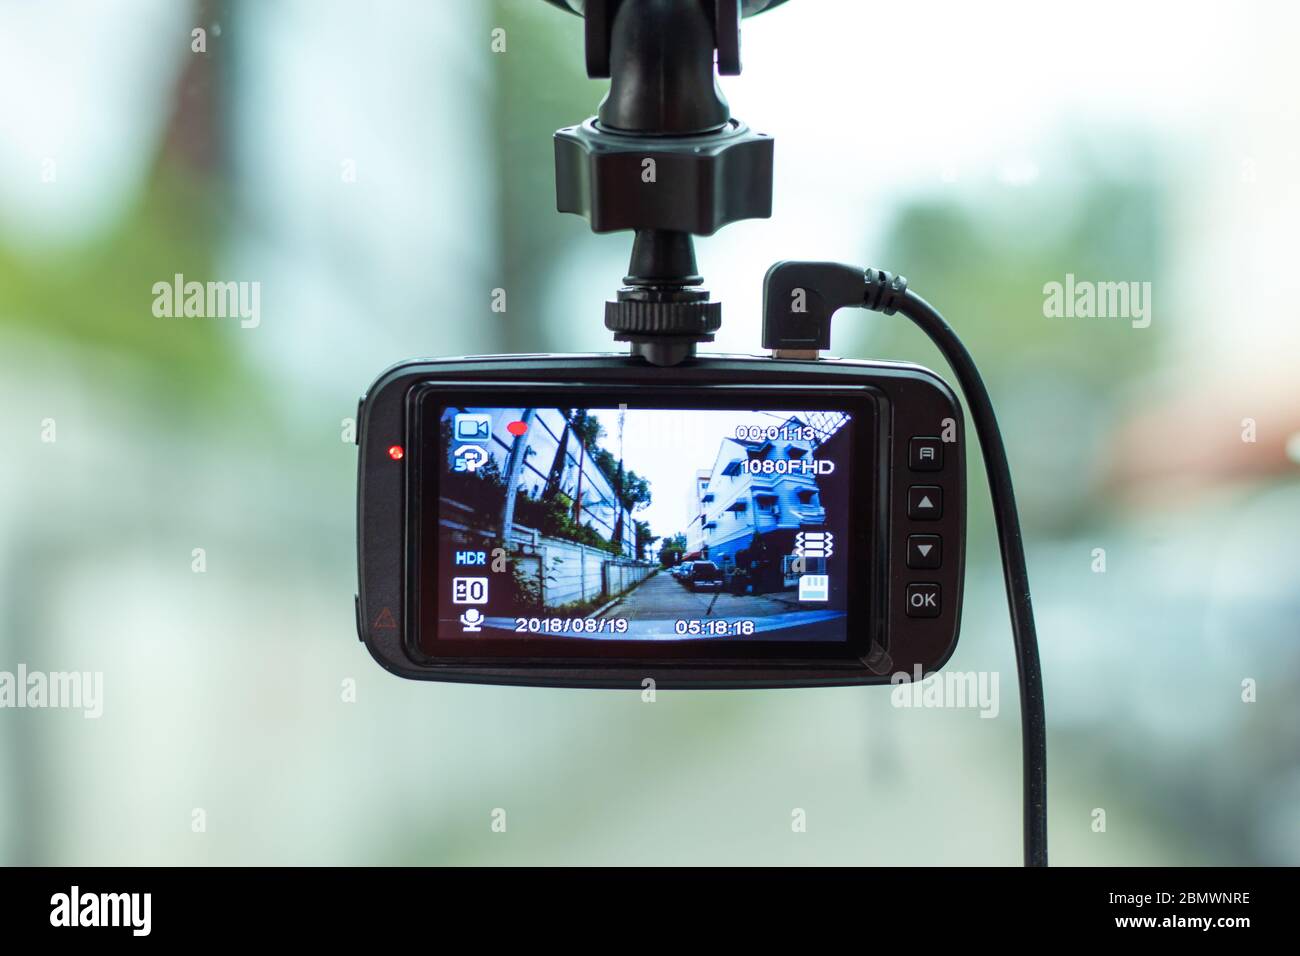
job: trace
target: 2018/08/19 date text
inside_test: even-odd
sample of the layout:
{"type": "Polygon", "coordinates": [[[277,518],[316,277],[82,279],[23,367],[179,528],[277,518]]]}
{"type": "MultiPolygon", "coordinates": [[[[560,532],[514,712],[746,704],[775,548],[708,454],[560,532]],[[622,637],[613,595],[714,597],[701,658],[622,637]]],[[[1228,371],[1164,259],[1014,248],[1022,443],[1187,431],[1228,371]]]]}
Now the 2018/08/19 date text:
{"type": "Polygon", "coordinates": [[[628,632],[628,624],[627,620],[616,618],[603,619],[585,618],[560,618],[516,617],[514,633],[581,634],[620,634],[628,632]]]}
{"type": "MultiPolygon", "coordinates": [[[[575,634],[626,634],[629,628],[628,621],[624,619],[560,618],[516,617],[514,633],[575,634]]],[[[755,622],[751,620],[730,621],[723,619],[708,620],[678,620],[674,622],[674,632],[681,636],[703,636],[714,637],[737,636],[752,636],[755,632],[755,622]]]]}

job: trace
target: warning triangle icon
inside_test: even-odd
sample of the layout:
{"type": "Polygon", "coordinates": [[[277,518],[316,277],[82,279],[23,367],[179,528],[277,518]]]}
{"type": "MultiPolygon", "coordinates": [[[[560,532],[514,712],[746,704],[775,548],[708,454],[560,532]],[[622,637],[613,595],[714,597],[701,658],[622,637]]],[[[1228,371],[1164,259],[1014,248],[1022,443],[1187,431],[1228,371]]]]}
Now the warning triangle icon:
{"type": "Polygon", "coordinates": [[[384,607],[376,618],[373,626],[376,629],[396,629],[396,622],[392,613],[388,607],[384,607]]]}

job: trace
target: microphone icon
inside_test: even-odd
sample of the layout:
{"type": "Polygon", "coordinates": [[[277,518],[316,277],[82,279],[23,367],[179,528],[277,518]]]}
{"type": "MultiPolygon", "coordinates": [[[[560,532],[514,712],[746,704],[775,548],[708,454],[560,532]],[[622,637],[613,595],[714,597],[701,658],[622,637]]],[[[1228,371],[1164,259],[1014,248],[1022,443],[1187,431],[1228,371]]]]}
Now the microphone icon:
{"type": "Polygon", "coordinates": [[[485,619],[483,614],[475,608],[471,608],[458,617],[464,632],[469,633],[482,631],[481,624],[485,619]]]}

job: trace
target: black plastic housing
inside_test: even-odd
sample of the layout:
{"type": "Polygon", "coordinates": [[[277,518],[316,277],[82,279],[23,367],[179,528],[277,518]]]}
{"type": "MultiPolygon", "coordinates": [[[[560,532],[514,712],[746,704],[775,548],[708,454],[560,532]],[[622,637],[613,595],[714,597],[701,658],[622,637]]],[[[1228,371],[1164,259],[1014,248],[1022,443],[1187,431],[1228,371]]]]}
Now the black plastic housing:
{"type": "Polygon", "coordinates": [[[510,355],[405,362],[384,372],[363,397],[358,411],[358,635],[376,660],[390,672],[412,679],[521,685],[640,688],[648,678],[661,688],[805,687],[889,683],[900,671],[910,678],[936,671],[951,655],[958,639],[963,581],[966,502],[964,431],[961,407],[949,387],[933,372],[914,365],[833,360],[782,360],[751,356],[711,355],[665,370],[626,355],[510,355]],[[527,388],[542,394],[547,388],[643,389],[697,396],[714,389],[759,393],[779,386],[784,393],[807,393],[811,408],[828,392],[869,395],[877,411],[872,474],[862,476],[863,492],[853,507],[869,510],[870,554],[859,584],[869,598],[864,619],[851,621],[862,654],[838,660],[762,656],[720,659],[537,659],[430,660],[418,651],[414,631],[411,545],[419,502],[412,502],[407,461],[391,458],[390,446],[413,447],[412,395],[429,385],[481,393],[494,387],[527,388]],[[908,569],[908,535],[923,533],[942,537],[942,565],[935,570],[908,569]],[[940,487],[944,504],[941,518],[919,522],[908,517],[908,489],[914,486],[940,487]],[[939,470],[913,471],[908,460],[913,438],[946,438],[939,470]],[[911,617],[905,606],[910,584],[936,585],[942,597],[934,617],[911,617]]]}
{"type": "Polygon", "coordinates": [[[732,221],[771,217],[774,144],[772,138],[731,119],[717,132],[674,136],[625,134],[604,130],[591,118],[581,125],[562,128],[554,136],[557,211],[585,216],[594,232],[603,233],[624,230],[663,230],[710,236],[732,221]],[[646,182],[647,162],[653,161],[654,180],[646,182]]]}

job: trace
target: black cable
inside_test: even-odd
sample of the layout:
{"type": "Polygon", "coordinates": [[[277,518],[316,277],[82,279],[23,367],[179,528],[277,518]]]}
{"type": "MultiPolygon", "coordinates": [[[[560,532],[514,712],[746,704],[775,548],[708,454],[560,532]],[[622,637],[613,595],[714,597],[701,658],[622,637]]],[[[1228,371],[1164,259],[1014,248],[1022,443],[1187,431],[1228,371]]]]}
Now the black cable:
{"type": "Polygon", "coordinates": [[[1042,678],[1021,530],[1005,448],[990,397],[971,356],[951,327],[927,301],[907,289],[906,278],[873,269],[864,270],[840,263],[785,261],[772,265],[764,279],[763,308],[763,345],[778,354],[791,351],[804,357],[830,347],[830,323],[838,308],[864,307],[890,315],[901,311],[932,340],[954,371],[972,417],[984,457],[998,535],[1009,605],[1019,680],[1022,727],[1024,814],[1024,861],[1027,866],[1047,866],[1046,783],[1046,735],[1042,678]],[[792,300],[801,303],[797,310],[791,306],[792,300]]]}
{"type": "Polygon", "coordinates": [[[974,422],[985,462],[1003,564],[1019,678],[1022,733],[1024,806],[1024,861],[1026,866],[1047,866],[1046,763],[1046,729],[1041,671],[1022,535],[1006,451],[991,400],[974,361],[954,330],[926,300],[906,288],[906,279],[869,269],[865,272],[866,288],[864,305],[887,314],[900,311],[929,337],[954,371],[974,422]]]}

